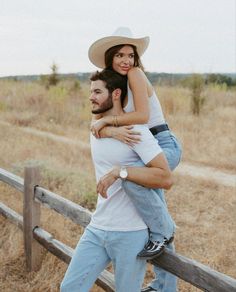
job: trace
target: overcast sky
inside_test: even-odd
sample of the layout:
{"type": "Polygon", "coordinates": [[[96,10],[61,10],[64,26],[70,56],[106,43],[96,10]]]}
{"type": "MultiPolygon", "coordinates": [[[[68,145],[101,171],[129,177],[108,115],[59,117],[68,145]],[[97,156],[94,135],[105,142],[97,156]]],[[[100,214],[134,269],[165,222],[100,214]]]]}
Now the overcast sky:
{"type": "Polygon", "coordinates": [[[150,44],[142,59],[146,70],[153,72],[178,72],[182,73],[197,72],[236,72],[236,0],[88,0],[0,0],[0,76],[26,74],[38,74],[49,73],[51,64],[55,62],[59,67],[59,73],[80,72],[90,72],[96,69],[88,60],[87,53],[90,44],[97,39],[112,34],[115,29],[120,26],[128,26],[136,37],[150,36],[150,44]]]}

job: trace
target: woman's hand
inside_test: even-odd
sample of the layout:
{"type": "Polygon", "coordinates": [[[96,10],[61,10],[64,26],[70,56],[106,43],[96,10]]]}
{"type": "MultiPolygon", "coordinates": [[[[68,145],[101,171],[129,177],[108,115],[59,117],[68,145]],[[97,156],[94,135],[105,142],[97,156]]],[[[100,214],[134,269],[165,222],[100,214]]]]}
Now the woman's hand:
{"type": "Polygon", "coordinates": [[[137,131],[132,130],[133,128],[133,126],[122,126],[118,127],[113,127],[111,130],[111,134],[112,138],[114,138],[130,146],[132,146],[135,144],[140,142],[141,140],[141,133],[137,131]]]}
{"type": "Polygon", "coordinates": [[[116,166],[112,168],[110,172],[107,173],[107,174],[100,178],[100,179],[97,185],[97,193],[101,195],[103,198],[107,198],[107,190],[119,177],[120,167],[116,166]]]}
{"type": "Polygon", "coordinates": [[[97,138],[101,138],[100,137],[99,131],[104,127],[108,124],[107,123],[105,119],[106,118],[100,118],[99,120],[93,121],[90,129],[92,134],[97,138]]]}

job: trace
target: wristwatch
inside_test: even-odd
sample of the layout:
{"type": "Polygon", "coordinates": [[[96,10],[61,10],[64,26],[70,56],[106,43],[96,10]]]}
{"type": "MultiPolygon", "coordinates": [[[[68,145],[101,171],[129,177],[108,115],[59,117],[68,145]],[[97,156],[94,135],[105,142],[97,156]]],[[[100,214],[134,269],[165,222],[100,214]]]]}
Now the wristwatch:
{"type": "Polygon", "coordinates": [[[126,180],[126,179],[128,175],[128,173],[126,167],[122,166],[120,169],[119,175],[122,180],[126,180]]]}

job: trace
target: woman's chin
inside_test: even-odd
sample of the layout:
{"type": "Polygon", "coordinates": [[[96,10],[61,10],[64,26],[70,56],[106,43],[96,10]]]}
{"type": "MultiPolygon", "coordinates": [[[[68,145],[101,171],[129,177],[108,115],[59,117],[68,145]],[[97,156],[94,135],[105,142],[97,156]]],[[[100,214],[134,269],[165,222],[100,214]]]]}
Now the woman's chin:
{"type": "Polygon", "coordinates": [[[128,71],[121,71],[117,73],[120,73],[118,74],[124,75],[124,76],[128,74],[128,71]]]}

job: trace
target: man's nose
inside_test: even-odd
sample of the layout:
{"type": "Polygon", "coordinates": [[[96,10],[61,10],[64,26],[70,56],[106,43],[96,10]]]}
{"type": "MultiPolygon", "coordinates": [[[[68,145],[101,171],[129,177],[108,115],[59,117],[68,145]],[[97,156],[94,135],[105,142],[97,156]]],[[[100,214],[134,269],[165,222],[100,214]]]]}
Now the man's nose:
{"type": "Polygon", "coordinates": [[[94,101],[95,98],[93,92],[89,97],[90,102],[91,101],[94,101]]]}

